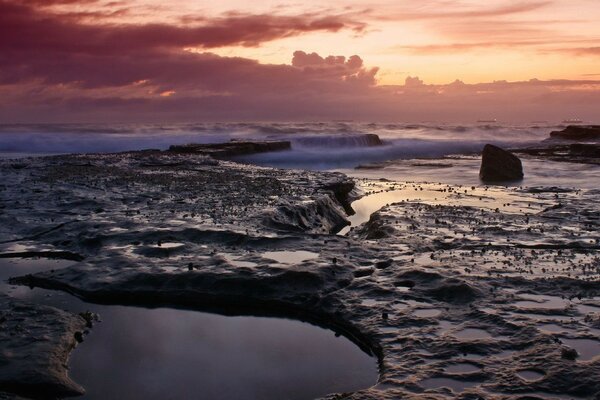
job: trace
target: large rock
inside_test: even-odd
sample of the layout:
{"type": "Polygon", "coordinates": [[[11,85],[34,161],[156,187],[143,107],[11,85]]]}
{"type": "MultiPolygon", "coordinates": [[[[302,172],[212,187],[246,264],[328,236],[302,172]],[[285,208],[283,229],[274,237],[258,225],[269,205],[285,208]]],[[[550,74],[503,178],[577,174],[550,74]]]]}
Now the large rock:
{"type": "Polygon", "coordinates": [[[554,131],[550,133],[550,138],[569,140],[600,140],[600,125],[593,125],[583,126],[571,125],[560,131],[554,131]]]}
{"type": "Polygon", "coordinates": [[[486,144],[483,150],[479,177],[483,181],[492,182],[518,180],[524,178],[522,164],[519,158],[511,153],[496,146],[490,144],[486,144]]]}

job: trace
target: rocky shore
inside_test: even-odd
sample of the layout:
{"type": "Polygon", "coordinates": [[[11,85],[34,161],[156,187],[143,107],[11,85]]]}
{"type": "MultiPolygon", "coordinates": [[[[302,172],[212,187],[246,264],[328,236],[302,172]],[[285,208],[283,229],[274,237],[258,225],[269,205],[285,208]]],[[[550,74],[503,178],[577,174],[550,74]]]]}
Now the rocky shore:
{"type": "Polygon", "coordinates": [[[549,138],[544,141],[537,146],[513,150],[515,153],[562,162],[568,162],[588,164],[600,165],[600,126],[591,125],[587,126],[572,125],[567,127],[560,131],[554,131],[550,133],[549,138]]]}
{"type": "MultiPolygon", "coordinates": [[[[600,265],[598,240],[600,191],[566,191],[555,188],[496,188],[365,180],[355,182],[342,174],[274,169],[238,164],[195,153],[147,151],[98,155],[71,155],[1,162],[0,207],[0,256],[42,254],[82,259],[72,267],[13,278],[10,283],[66,291],[92,303],[179,307],[235,315],[281,316],[312,322],[342,334],[379,359],[380,377],[378,385],[355,393],[332,394],[330,399],[433,399],[456,398],[516,399],[561,396],[589,398],[600,392],[600,357],[587,358],[577,341],[596,339],[600,331],[600,265]],[[348,221],[352,202],[360,197],[398,193],[397,199],[373,214],[366,224],[351,230],[347,236],[335,235],[348,221]],[[311,251],[319,256],[293,264],[283,264],[267,257],[267,251],[311,251]],[[407,191],[418,193],[420,197],[401,200],[407,191]],[[523,378],[526,371],[538,373],[537,379],[523,378]],[[548,325],[560,328],[548,332],[548,325]]],[[[57,396],[80,394],[81,389],[67,378],[65,362],[69,351],[85,333],[86,318],[40,305],[22,305],[3,295],[0,300],[6,325],[26,306],[30,311],[19,316],[19,336],[7,334],[0,347],[3,360],[0,387],[9,396],[43,398],[49,390],[57,396]],[[47,385],[39,389],[27,385],[29,375],[20,372],[24,365],[47,385]],[[26,346],[44,334],[44,345],[26,346]]]]}

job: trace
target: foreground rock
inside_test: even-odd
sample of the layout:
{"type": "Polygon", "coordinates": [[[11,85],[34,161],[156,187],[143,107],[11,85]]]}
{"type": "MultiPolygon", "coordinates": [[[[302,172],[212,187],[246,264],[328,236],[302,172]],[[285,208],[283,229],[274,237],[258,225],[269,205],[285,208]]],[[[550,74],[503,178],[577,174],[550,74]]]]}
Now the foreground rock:
{"type": "Polygon", "coordinates": [[[259,153],[287,150],[291,149],[291,142],[287,141],[272,141],[258,142],[238,141],[232,140],[232,142],[212,144],[198,144],[176,145],[170,146],[169,152],[184,154],[199,154],[211,156],[215,158],[228,158],[236,156],[247,155],[259,153]]]}
{"type": "Polygon", "coordinates": [[[84,389],[68,378],[66,365],[70,351],[77,345],[77,337],[81,337],[86,325],[84,318],[50,307],[29,304],[13,300],[0,293],[0,391],[7,391],[24,396],[38,398],[54,398],[80,395],[84,393],[84,389]]]}
{"type": "Polygon", "coordinates": [[[571,125],[560,131],[554,131],[550,133],[550,137],[554,139],[559,139],[575,141],[600,140],[600,125],[590,125],[586,126],[578,125],[571,125]]]}
{"type": "Polygon", "coordinates": [[[485,182],[497,182],[523,179],[523,171],[522,164],[519,158],[509,152],[491,144],[485,144],[482,154],[482,161],[479,175],[481,180],[485,182]]]}
{"type": "Polygon", "coordinates": [[[393,202],[374,214],[369,222],[346,236],[331,235],[344,208],[358,192],[353,182],[340,174],[277,170],[236,164],[196,155],[147,152],[104,155],[65,156],[28,160],[20,169],[0,162],[3,180],[0,192],[0,233],[5,240],[20,244],[20,252],[49,251],[80,255],[86,259],[65,269],[14,278],[11,283],[68,291],[90,302],[179,307],[236,315],[247,314],[286,317],[314,322],[346,336],[380,360],[381,373],[378,385],[355,393],[332,395],[331,399],[478,399],[521,399],[528,394],[591,397],[600,392],[600,356],[586,361],[576,355],[566,360],[562,354],[574,354],[561,339],[593,339],[600,320],[593,310],[600,309],[600,263],[597,237],[600,192],[557,191],[549,187],[528,190],[408,184],[386,181],[364,181],[361,192],[386,193],[402,188],[417,195],[418,200],[393,202]],[[313,251],[314,257],[293,263],[277,262],[271,252],[313,251]],[[544,371],[543,378],[534,381],[518,378],[521,370],[544,371]],[[547,334],[542,325],[556,323],[569,334],[547,334]],[[468,363],[476,372],[452,372],[453,366],[468,363]],[[448,380],[462,383],[462,390],[443,387],[448,380]],[[433,204],[444,195],[443,204],[433,204]]]}

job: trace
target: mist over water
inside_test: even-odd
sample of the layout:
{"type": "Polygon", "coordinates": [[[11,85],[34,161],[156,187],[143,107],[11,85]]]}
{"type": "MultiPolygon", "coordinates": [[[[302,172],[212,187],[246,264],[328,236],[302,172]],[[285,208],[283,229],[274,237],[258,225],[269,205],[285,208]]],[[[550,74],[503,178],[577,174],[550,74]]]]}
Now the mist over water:
{"type": "MultiPolygon", "coordinates": [[[[237,157],[233,161],[272,167],[317,170],[336,170],[351,176],[375,179],[384,178],[402,181],[441,182],[455,184],[480,185],[478,173],[480,161],[478,154],[486,143],[493,143],[507,149],[535,145],[548,138],[551,131],[563,129],[563,125],[547,124],[518,125],[478,123],[461,125],[432,123],[416,124],[393,124],[340,122],[314,123],[215,123],[158,125],[154,124],[84,124],[0,125],[0,158],[20,158],[29,156],[71,153],[104,153],[148,149],[166,150],[170,145],[193,143],[219,143],[234,140],[276,141],[291,141],[291,150],[255,154],[237,157]],[[384,162],[379,168],[355,169],[360,166],[384,162]]],[[[588,164],[571,164],[566,168],[564,163],[524,158],[525,178],[514,185],[536,186],[593,187],[600,177],[600,166],[588,164]]]]}
{"type": "Polygon", "coordinates": [[[234,140],[287,140],[292,142],[292,151],[260,154],[239,158],[239,161],[279,167],[317,169],[351,168],[363,163],[412,158],[436,158],[448,155],[479,152],[485,143],[492,143],[506,147],[536,143],[546,138],[549,132],[560,127],[552,125],[520,126],[516,125],[488,124],[447,125],[434,123],[422,124],[394,124],[332,122],[328,123],[220,123],[153,125],[149,124],[127,125],[52,124],[44,125],[0,125],[0,153],[5,157],[18,153],[33,154],[111,152],[148,149],[165,149],[174,144],[199,143],[216,143],[234,140]],[[372,147],[369,136],[374,134],[380,138],[384,145],[372,147]]]}

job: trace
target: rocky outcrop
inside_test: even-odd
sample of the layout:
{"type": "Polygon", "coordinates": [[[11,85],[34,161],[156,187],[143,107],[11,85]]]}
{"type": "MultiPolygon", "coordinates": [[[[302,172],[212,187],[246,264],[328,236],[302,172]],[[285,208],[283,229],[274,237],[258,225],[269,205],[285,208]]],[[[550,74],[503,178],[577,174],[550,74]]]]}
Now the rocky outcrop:
{"type": "Polygon", "coordinates": [[[226,158],[235,156],[248,155],[258,153],[277,151],[287,150],[291,149],[291,142],[287,141],[270,141],[260,142],[238,141],[232,141],[227,143],[207,144],[197,144],[175,145],[169,147],[169,152],[181,154],[196,154],[209,155],[215,158],[226,158]]]}
{"type": "MultiPolygon", "coordinates": [[[[340,174],[263,168],[224,161],[211,165],[201,156],[161,152],[150,155],[141,153],[65,156],[30,159],[31,168],[14,169],[0,161],[0,174],[3,178],[0,203],[9,205],[0,215],[0,235],[6,241],[28,241],[28,246],[46,251],[67,251],[85,256],[85,263],[14,278],[9,283],[67,291],[89,302],[185,308],[226,314],[294,318],[326,327],[346,336],[378,359],[381,374],[378,385],[355,393],[330,395],[330,399],[390,399],[523,398],[529,393],[547,393],[588,398],[600,392],[600,358],[566,360],[562,354],[569,349],[558,338],[566,335],[541,331],[550,317],[570,332],[569,338],[592,339],[591,328],[599,328],[598,267],[599,190],[559,192],[549,187],[529,191],[496,187],[481,188],[436,184],[407,184],[389,181],[359,181],[361,191],[410,189],[434,194],[428,200],[391,203],[373,214],[369,222],[345,235],[323,235],[330,230],[317,224],[334,219],[321,217],[336,209],[343,216],[342,204],[357,190],[340,174]],[[281,208],[289,209],[291,225],[284,231],[263,224],[270,212],[285,213],[281,208]],[[288,263],[279,262],[266,252],[297,252],[301,250],[314,253],[314,257],[288,263]],[[436,382],[440,377],[468,383],[473,386],[453,391],[436,382]],[[449,368],[464,362],[480,366],[481,372],[453,373],[449,368]],[[518,378],[518,370],[545,371],[545,377],[534,381],[518,378]],[[295,229],[302,219],[308,229],[295,229]]],[[[55,309],[47,321],[38,316],[41,325],[59,326],[55,309]]],[[[44,336],[35,334],[28,339],[36,353],[42,344],[30,339],[44,336]]],[[[77,329],[63,337],[68,345],[77,329]]],[[[0,322],[1,333],[7,322],[0,322]]]]}
{"type": "Polygon", "coordinates": [[[342,147],[367,147],[380,146],[384,145],[378,135],[374,134],[341,134],[331,135],[315,134],[308,136],[297,138],[293,141],[301,146],[310,147],[329,148],[334,149],[342,147]]]}
{"type": "Polygon", "coordinates": [[[572,162],[586,164],[600,164],[600,144],[584,143],[574,143],[570,144],[551,145],[547,147],[536,147],[514,150],[515,153],[528,155],[536,157],[541,157],[552,161],[565,162],[572,162]]]}
{"type": "Polygon", "coordinates": [[[517,180],[524,178],[522,164],[519,158],[511,153],[496,146],[490,144],[486,144],[482,153],[482,161],[479,175],[481,180],[485,182],[497,182],[517,180]]]}
{"type": "Polygon", "coordinates": [[[268,213],[265,219],[264,225],[272,228],[281,229],[286,231],[312,233],[336,233],[350,223],[346,218],[346,214],[342,208],[331,196],[324,195],[316,199],[299,204],[289,203],[280,205],[275,211],[268,213]]]}
{"type": "Polygon", "coordinates": [[[70,351],[74,348],[86,327],[86,319],[51,307],[35,305],[13,300],[0,293],[0,391],[6,391],[28,397],[39,398],[53,398],[82,395],[85,391],[68,377],[66,365],[70,351]]]}
{"type": "Polygon", "coordinates": [[[589,125],[585,126],[571,125],[560,131],[554,131],[550,133],[550,137],[554,139],[570,140],[574,141],[589,140],[600,140],[600,125],[589,125]]]}
{"type": "Polygon", "coordinates": [[[370,146],[379,146],[383,145],[383,143],[377,134],[365,134],[366,139],[367,141],[367,145],[370,146]]]}

